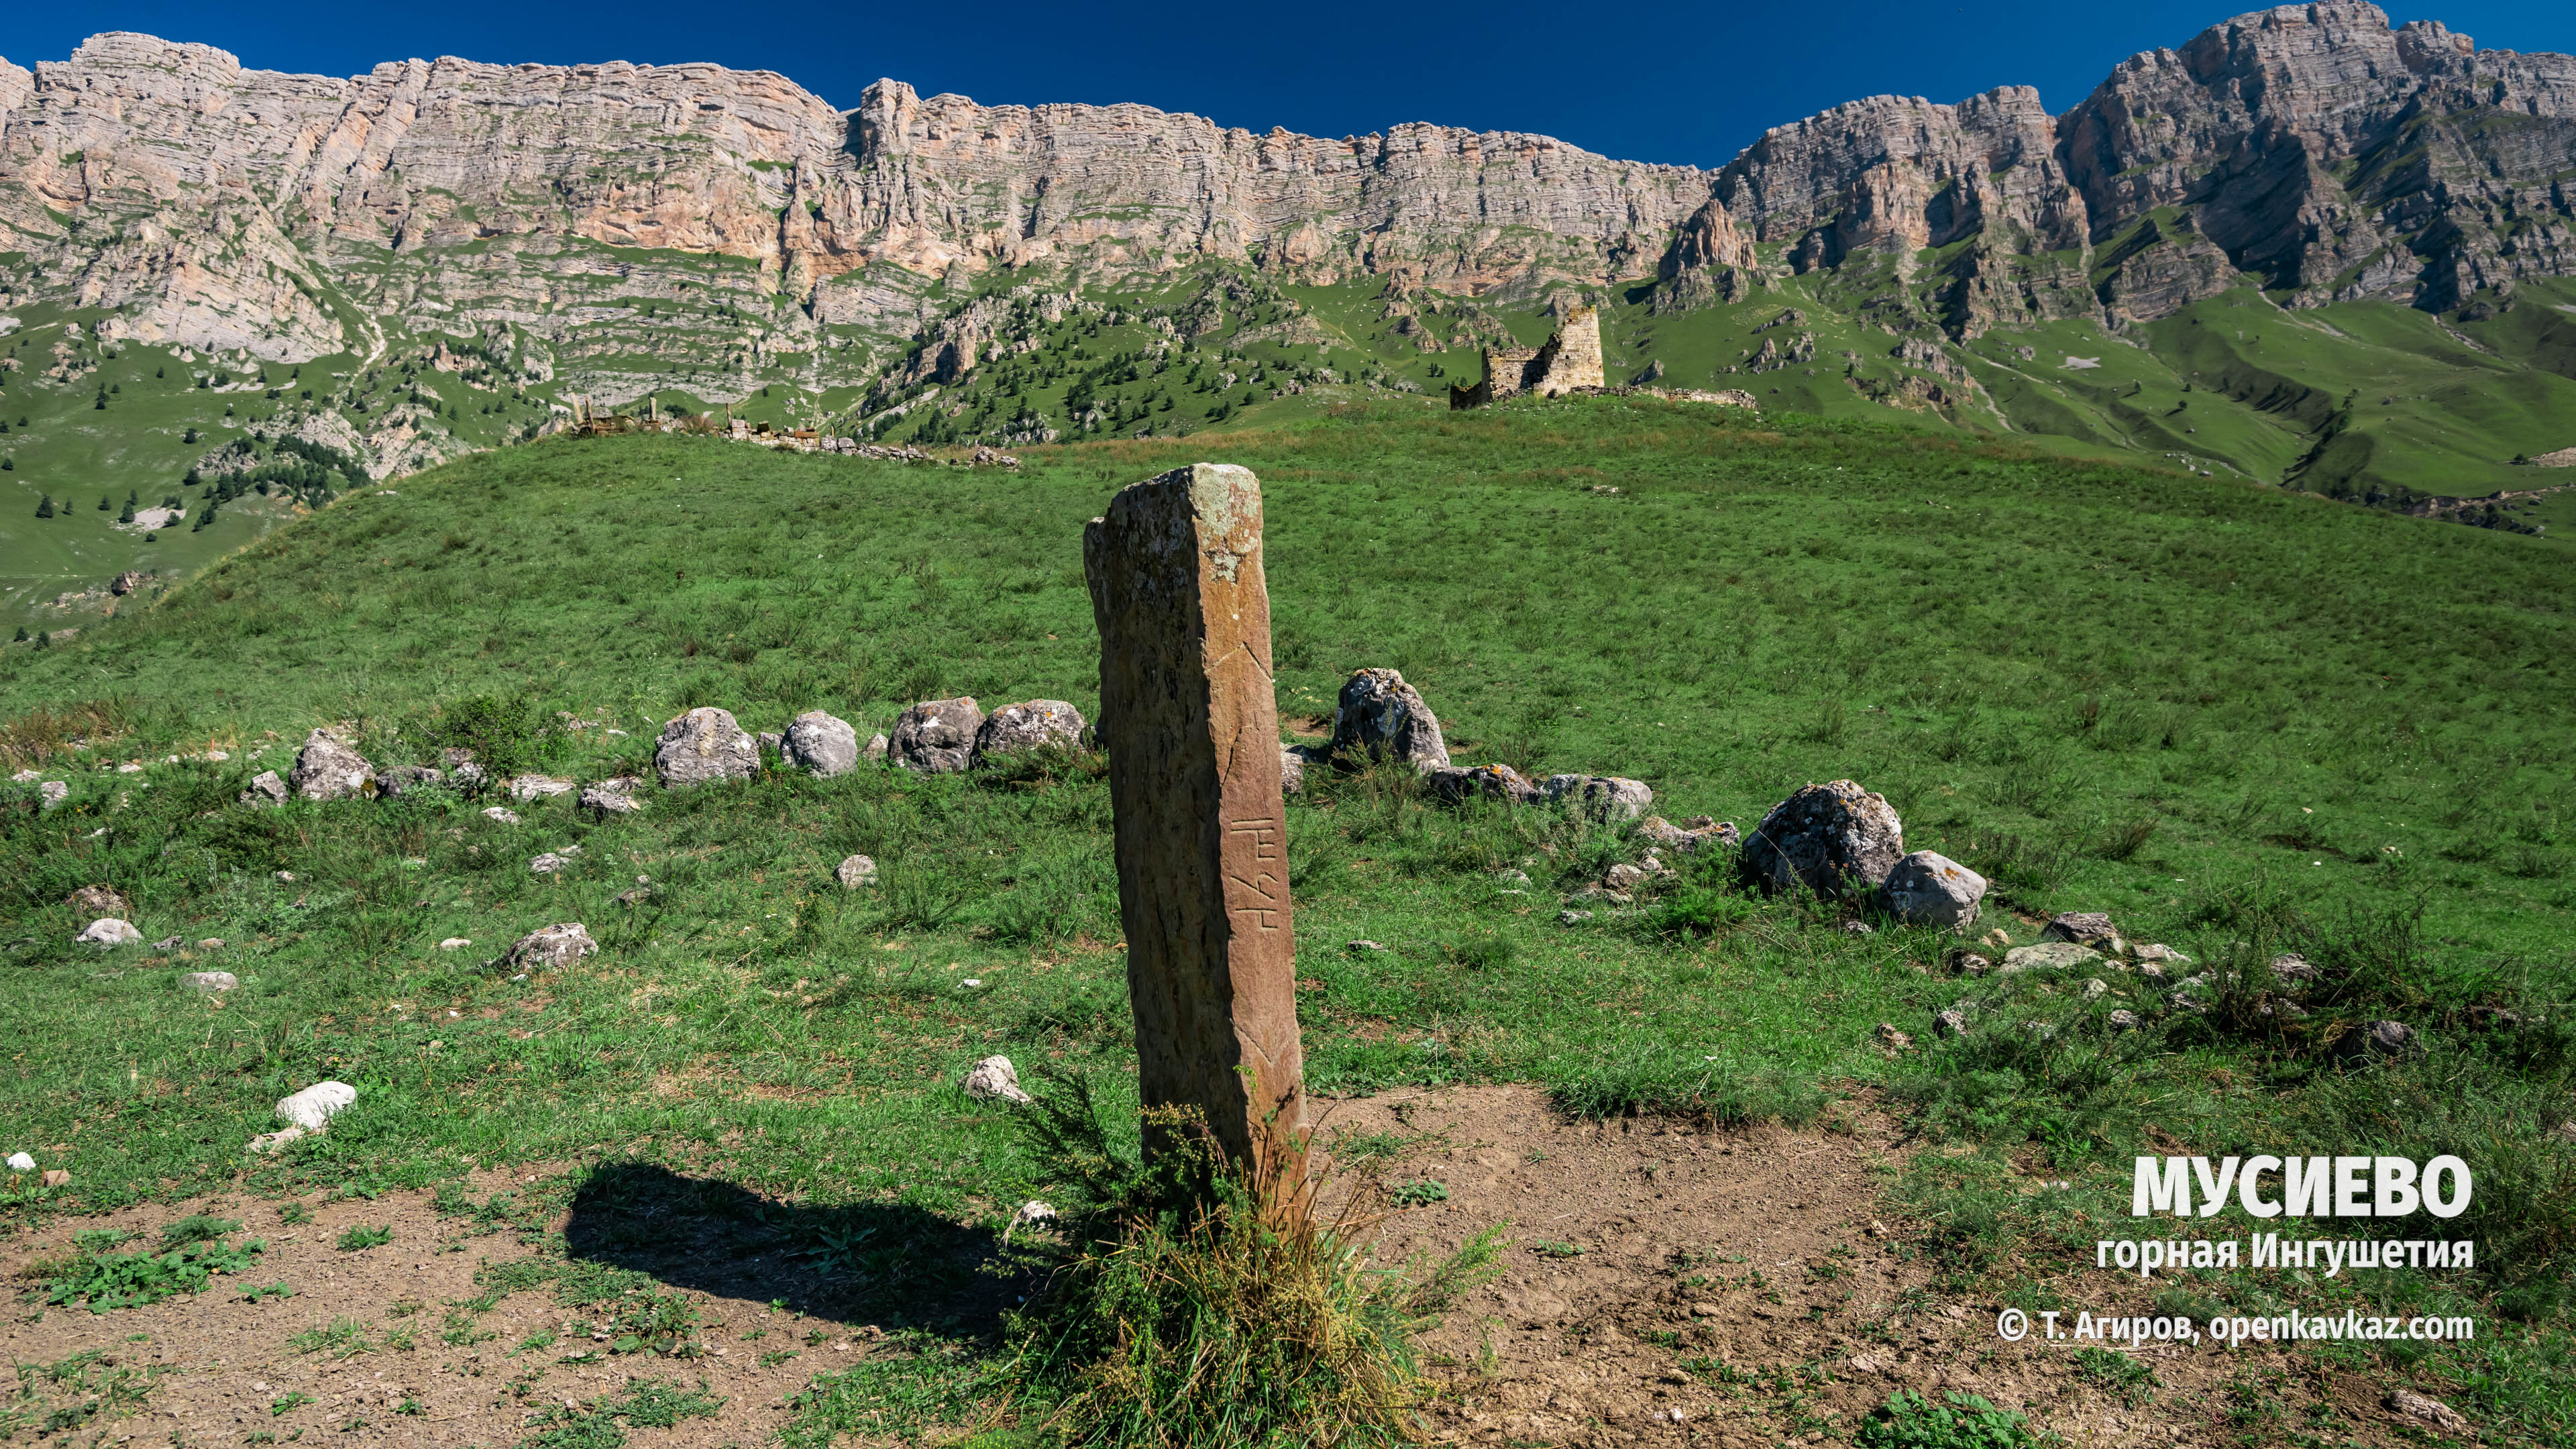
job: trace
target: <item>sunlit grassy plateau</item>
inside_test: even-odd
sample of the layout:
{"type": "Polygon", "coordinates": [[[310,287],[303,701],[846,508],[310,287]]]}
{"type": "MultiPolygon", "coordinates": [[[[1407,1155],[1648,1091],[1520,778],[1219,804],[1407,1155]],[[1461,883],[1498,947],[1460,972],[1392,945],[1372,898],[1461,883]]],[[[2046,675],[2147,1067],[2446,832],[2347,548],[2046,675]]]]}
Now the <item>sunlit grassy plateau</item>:
{"type": "MultiPolygon", "coordinates": [[[[1119,486],[1200,457],[1247,464],[1263,479],[1283,721],[1312,732],[1351,668],[1398,667],[1439,713],[1459,758],[1642,778],[1663,814],[1751,822],[1800,783],[1849,777],[1885,794],[1924,845],[1989,874],[1991,923],[2087,908],[2194,955],[2220,986],[2206,1016],[2173,1011],[2131,977],[2098,1001],[2027,979],[1955,979],[1948,940],[1888,925],[1856,937],[1831,907],[1737,895],[1727,861],[1698,862],[1635,910],[1559,925],[1560,896],[1642,849],[1627,831],[1533,810],[1444,810],[1385,772],[1318,779],[1289,812],[1309,1083],[1330,1094],[1412,1083],[1537,1081],[1568,1111],[1806,1120],[1832,1097],[1867,1092],[1969,1153],[1908,1179],[1960,1281],[2065,1271],[2096,1235],[2061,1214],[2126,1210],[2128,1156],[2152,1150],[2468,1153],[2478,1172],[2476,1273],[2398,1272],[2300,1290],[2482,1305],[2490,1337],[2413,1360],[2506,1440],[2569,1440],[2564,1274],[2575,1195],[2567,981],[2576,928],[2575,589],[2557,542],[2411,519],[2226,480],[2091,463],[1878,424],[1604,397],[1451,416],[1410,403],[1348,408],[1275,430],[1031,449],[1019,473],[783,455],[707,438],[558,439],[472,457],[284,525],[154,602],[52,644],[0,651],[5,762],[72,785],[50,814],[23,785],[4,818],[8,1147],[48,1145],[75,1185],[15,1201],[11,1221],[208,1190],[425,1185],[477,1162],[657,1163],[815,1205],[900,1202],[940,1221],[990,1225],[1049,1184],[1002,1109],[964,1102],[955,1081],[981,1055],[1092,1075],[1114,1102],[1133,1057],[1099,759],[967,776],[789,776],[648,797],[638,816],[594,826],[557,797],[504,827],[450,793],[253,812],[233,797],[319,724],[347,719],[380,768],[470,740],[498,767],[644,775],[663,719],[711,703],[764,730],[818,707],[878,730],[917,698],[1096,700],[1097,642],[1081,572],[1080,528],[1119,486]],[[328,1076],[363,1093],[328,1135],[274,1161],[241,1155],[279,1095],[328,1076]],[[90,951],[66,895],[91,882],[127,891],[146,939],[222,937],[221,949],[90,951]],[[583,966],[517,983],[484,965],[534,926],[575,919],[602,943],[583,966]],[[2324,969],[2303,1022],[2264,1016],[2228,973],[2295,948],[2324,969]],[[2349,1027],[2385,1017],[2414,1024],[2430,1050],[2377,1063],[2348,1053],[2349,1027]],[[1936,1042],[1931,1015],[1967,994],[1995,1028],[1936,1042]],[[243,983],[218,1009],[177,985],[185,969],[230,969],[243,983]],[[883,886],[844,893],[830,867],[853,850],[879,860],[883,886]],[[2079,1180],[2045,1209],[2009,1190],[2029,1171],[2079,1180]],[[577,842],[572,868],[541,877],[528,858],[577,842]],[[1881,1021],[1919,1041],[1893,1060],[1873,1048],[1881,1021]]],[[[2280,1279],[2196,1284],[2248,1312],[2280,1279]]]]}

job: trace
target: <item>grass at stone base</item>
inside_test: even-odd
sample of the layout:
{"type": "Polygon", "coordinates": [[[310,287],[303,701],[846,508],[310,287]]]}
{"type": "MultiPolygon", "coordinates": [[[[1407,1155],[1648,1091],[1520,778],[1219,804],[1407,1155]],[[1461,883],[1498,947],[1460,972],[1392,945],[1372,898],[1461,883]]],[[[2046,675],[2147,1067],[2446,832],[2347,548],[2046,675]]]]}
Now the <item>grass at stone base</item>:
{"type": "MultiPolygon", "coordinates": [[[[2501,1305],[2567,1248],[2533,1227],[2566,1201],[2546,1132],[2566,1111],[2566,580],[2529,541],[2168,475],[2092,468],[1886,430],[1607,400],[1439,419],[1354,415],[1224,443],[1265,477],[1284,716],[1327,709],[1342,670],[1397,663],[1440,710],[1459,756],[1646,777],[1663,813],[1752,818],[1802,780],[1853,776],[1889,794],[1920,844],[1976,863],[2022,909],[2098,908],[2211,964],[2297,946],[2330,970],[2317,1020],[2296,1035],[2257,1030],[2248,994],[2120,1036],[2104,1018],[2157,1005],[2130,976],[2090,1003],[2060,982],[1986,988],[1943,975],[1949,941],[1896,929],[1848,936],[1835,911],[1684,881],[1641,915],[1556,925],[1561,895],[1638,842],[1546,811],[1438,810],[1387,776],[1319,783],[1288,815],[1312,1083],[1335,1094],[1413,1083],[1538,1080],[1576,1110],[1798,1118],[1859,1089],[1911,1104],[1928,1130],[2124,1200],[2126,1156],[2168,1138],[2211,1152],[2390,1141],[2419,1159],[2472,1144],[2503,1251],[2455,1291],[2501,1305]],[[2436,1049],[2420,1062],[2366,1066],[2334,1056],[2327,1028],[2402,1014],[2436,1049]],[[1967,1041],[1931,1041],[1930,1014],[1964,996],[1986,997],[1967,1041]],[[2479,1035],[2473,1005],[2519,1011],[2525,1030],[2479,1035]],[[1879,1021],[1919,1038],[1898,1061],[1874,1050],[1879,1021]],[[2373,1096],[2395,1084],[2428,1104],[2400,1115],[2373,1096]]],[[[879,729],[913,697],[1094,699],[1095,647],[1074,539],[1114,486],[1193,456],[1199,445],[1038,450],[1021,477],[848,463],[682,439],[613,439],[480,457],[323,510],[155,605],[44,654],[0,650],[9,757],[74,784],[63,810],[6,816],[12,1070],[0,1086],[21,1145],[76,1175],[68,1192],[10,1183],[12,1221],[230,1185],[367,1192],[442,1181],[474,1162],[659,1163],[802,1204],[895,1204],[984,1229],[1048,1186],[996,1109],[955,1094],[965,1064],[991,1052],[1092,1073],[1114,1105],[1132,1067],[1099,766],[930,780],[876,772],[647,796],[639,817],[593,826],[557,797],[504,828],[452,796],[245,812],[232,796],[318,721],[350,717],[380,763],[420,759],[469,719],[495,759],[587,777],[643,766],[658,722],[690,703],[725,703],[758,729],[817,704],[879,729]],[[103,880],[131,894],[145,939],[223,937],[220,951],[75,952],[69,891],[103,880]],[[360,1105],[279,1160],[241,1157],[277,1097],[325,1076],[359,1084],[360,1105]],[[585,920],[602,953],[523,983],[486,965],[524,930],[585,920]],[[853,849],[882,862],[882,888],[843,894],[828,870],[853,849]],[[227,998],[182,993],[179,970],[239,974],[227,998]],[[529,857],[579,842],[570,871],[533,876],[529,857]],[[216,745],[229,761],[113,769],[216,745]]],[[[2531,1323],[2426,1361],[2537,1441],[2567,1420],[2505,1357],[2559,1352],[2565,1311],[2528,1300],[2531,1323]]],[[[818,1400],[855,1414],[880,1391],[846,1386],[818,1400]]]]}

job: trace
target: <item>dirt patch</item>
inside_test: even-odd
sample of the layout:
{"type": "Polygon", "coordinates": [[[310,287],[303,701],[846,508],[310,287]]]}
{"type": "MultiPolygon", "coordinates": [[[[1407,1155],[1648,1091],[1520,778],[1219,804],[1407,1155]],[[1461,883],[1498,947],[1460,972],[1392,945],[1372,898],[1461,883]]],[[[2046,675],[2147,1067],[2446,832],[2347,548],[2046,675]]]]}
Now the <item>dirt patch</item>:
{"type": "MultiPolygon", "coordinates": [[[[1434,1182],[1446,1198],[1395,1212],[1377,1239],[1381,1260],[1447,1255],[1481,1229],[1502,1224],[1511,1239],[1499,1279],[1472,1295],[1428,1338],[1446,1391],[1436,1421],[1451,1440],[1481,1444],[1609,1446],[1848,1441],[1895,1390],[1975,1393],[2075,1442],[2100,1445],[2277,1442],[2316,1428],[2312,1407],[2332,1411],[2343,1443],[2395,1443],[2400,1435],[2371,1384],[2271,1354],[2168,1347],[2121,1355],[2158,1379],[2119,1393],[2084,1378],[2071,1343],[2002,1343],[1995,1328],[2001,1302],[1937,1291],[1915,1227],[1885,1211],[1881,1197],[1910,1147],[1883,1115],[1856,1111],[1829,1131],[1709,1130],[1658,1119],[1570,1122],[1531,1087],[1491,1087],[1403,1093],[1334,1104],[1323,1131],[1356,1163],[1403,1143],[1370,1167],[1393,1189],[1434,1182]],[[2273,1433],[2228,1418],[2239,1376],[2283,1416],[2273,1433]]],[[[2148,1312],[2147,1296],[2101,1275],[2093,1312],[2148,1312]]]]}
{"type": "MultiPolygon", "coordinates": [[[[995,1248],[989,1233],[892,1202],[815,1208],[645,1164],[610,1164],[570,1178],[561,1169],[476,1175],[466,1186],[477,1203],[508,1192],[557,1205],[508,1226],[413,1192],[339,1201],[218,1198],[51,1223],[0,1248],[15,1296],[4,1351],[16,1364],[75,1368],[42,1384],[31,1423],[70,1414],[52,1442],[258,1445],[327,1438],[501,1449],[544,1431],[540,1416],[620,1401],[651,1380],[723,1401],[714,1415],[624,1430],[633,1447],[754,1445],[772,1439],[813,1377],[904,1351],[888,1334],[910,1327],[953,1341],[992,1343],[1002,1308],[1030,1286],[978,1270],[995,1248]],[[101,1314],[44,1303],[40,1286],[89,1229],[156,1235],[196,1212],[236,1220],[268,1244],[253,1267],[217,1278],[206,1293],[101,1314]],[[611,1319],[657,1294],[697,1315],[688,1354],[623,1351],[611,1319]],[[552,1271],[647,1273],[606,1302],[567,1304],[552,1271]],[[337,1246],[353,1227],[387,1229],[390,1241],[352,1252],[337,1246]]],[[[2084,1445],[2135,1446],[2309,1442],[2392,1445],[2409,1433],[2378,1404],[2381,1385],[2275,1353],[2172,1347],[2125,1354],[2127,1389],[2087,1377],[2074,1343],[2000,1342],[1994,1301],[1937,1290],[1919,1228],[1885,1210],[1885,1187],[1914,1147],[1879,1113],[1850,1108],[1826,1130],[1720,1130],[1655,1119],[1574,1122],[1526,1086],[1400,1092],[1324,1105],[1322,1132],[1352,1174],[1371,1174],[1403,1198],[1375,1242],[1381,1261],[1447,1254],[1481,1230],[1507,1234],[1500,1277],[1469,1295],[1425,1343],[1443,1391],[1432,1424],[1445,1441],[1477,1445],[1574,1446],[1848,1442],[1894,1390],[1972,1392],[2084,1445]]],[[[2096,1295],[2094,1312],[2142,1312],[2146,1294],[2090,1273],[2063,1291],[2096,1295]]]]}
{"type": "MultiPolygon", "coordinates": [[[[94,1382],[123,1369],[130,1399],[71,1427],[70,1443],[148,1441],[210,1446],[359,1439],[408,1444],[504,1446],[531,1436],[537,1415],[622,1399],[650,1379],[722,1400],[720,1412],[664,1427],[628,1427],[637,1448],[762,1443],[790,1418],[787,1402],[818,1373],[852,1366],[883,1334],[827,1307],[828,1276],[796,1255],[748,1251],[716,1264],[722,1281],[693,1286],[676,1270],[663,1283],[698,1316],[696,1353],[616,1352],[616,1341],[589,1328],[613,1318],[619,1305],[564,1306],[544,1287],[506,1293],[477,1312],[491,1292],[477,1270],[544,1257],[510,1231],[477,1233],[471,1220],[437,1213],[428,1193],[391,1193],[377,1200],[276,1202],[219,1198],[57,1223],[8,1245],[4,1266],[22,1295],[9,1318],[4,1352],[17,1364],[58,1365],[95,1353],[94,1382]],[[114,1228],[148,1235],[125,1246],[144,1249],[167,1224],[196,1212],[237,1220],[268,1245],[252,1269],[216,1278],[206,1293],[97,1314],[76,1306],[44,1306],[30,1267],[71,1257],[75,1232],[114,1228]],[[390,1242],[358,1251],[339,1250],[341,1236],[358,1227],[390,1229],[390,1242]],[[282,1282],[293,1295],[245,1301],[252,1290],[282,1282]],[[297,1205],[311,1221],[281,1221],[297,1205]]],[[[46,1387],[38,1416],[82,1415],[78,1376],[46,1387]]],[[[473,1178],[476,1196],[542,1186],[524,1171],[473,1178]]],[[[549,1225],[581,1231],[586,1209],[579,1205],[549,1225]]],[[[659,1208],[637,1193],[628,1205],[646,1212],[659,1208]]]]}

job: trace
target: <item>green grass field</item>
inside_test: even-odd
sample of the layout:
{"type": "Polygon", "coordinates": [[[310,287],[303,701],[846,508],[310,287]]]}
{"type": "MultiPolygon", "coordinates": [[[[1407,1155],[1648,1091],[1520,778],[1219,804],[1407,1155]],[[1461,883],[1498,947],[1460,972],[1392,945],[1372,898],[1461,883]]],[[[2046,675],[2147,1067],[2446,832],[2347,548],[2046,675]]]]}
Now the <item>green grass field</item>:
{"type": "MultiPolygon", "coordinates": [[[[1640,849],[1628,832],[1538,811],[1440,810],[1388,775],[1323,780],[1289,812],[1311,1084],[1335,1094],[1413,1083],[1537,1081],[1569,1111],[1807,1120],[1831,1099],[1866,1092],[1998,1172],[2075,1179],[2051,1209],[1928,1169],[1901,1187],[1967,1283],[2070,1274],[2094,1235],[2066,1214],[2125,1215],[2130,1155],[2159,1148],[2472,1153],[2479,1274],[2390,1273],[2362,1293],[2477,1310],[2496,1326],[2476,1347],[2394,1359],[2508,1442],[2570,1442],[2564,1278],[2576,1162],[2548,1133],[2570,1116],[2568,974],[2576,932],[2576,738],[2567,725],[2576,624],[2562,545],[2265,488],[1849,419],[1601,398],[1452,415],[1403,398],[1193,439],[1032,448],[1020,473],[780,455],[706,438],[558,440],[471,457],[275,528],[158,600],[51,645],[0,649],[0,751],[73,789],[48,815],[24,786],[6,816],[9,1118],[76,1186],[12,1202],[10,1223],[232,1184],[276,1097],[324,1076],[359,1084],[362,1101],[323,1139],[248,1168],[248,1190],[429,1184],[477,1162],[661,1163],[804,1202],[898,1201],[949,1222],[994,1226],[1047,1176],[999,1112],[954,1094],[965,1065],[993,1051],[1122,1085],[1131,1055],[1101,767],[925,779],[877,771],[649,796],[639,816],[593,826],[556,798],[502,827],[449,794],[250,812],[232,797],[321,723],[349,720],[379,766],[429,759],[470,725],[494,763],[589,777],[644,768],[663,719],[711,703],[764,730],[817,706],[876,730],[917,698],[1096,700],[1097,645],[1080,567],[1080,528],[1119,486],[1199,457],[1250,465],[1264,481],[1282,719],[1327,715],[1349,669],[1393,665],[1423,691],[1460,758],[1641,777],[1669,818],[1704,812],[1747,825],[1801,783],[1851,777],[1888,796],[1908,838],[1979,867],[2020,913],[2093,908],[2226,974],[2296,948],[2326,970],[2305,1022],[2284,1027],[2233,985],[2206,1016],[2168,1010],[2128,977],[2098,1001],[2025,979],[1954,979],[1945,939],[1897,928],[1849,936],[1829,908],[1741,896],[1717,861],[1628,913],[1559,926],[1559,897],[1640,849]],[[93,882],[129,892],[145,939],[222,937],[221,950],[90,952],[66,895],[93,882]],[[602,950],[584,966],[519,983],[485,965],[527,929],[586,921],[602,950]],[[2433,1050],[2374,1066],[2338,1054],[2338,1030],[2387,1016],[2415,1024],[2433,1050]],[[1931,1015],[1967,994],[1997,1029],[1935,1043],[1931,1015]],[[213,1016],[175,977],[208,967],[243,980],[213,1016]],[[852,850],[880,861],[884,886],[845,894],[829,870],[852,850]],[[1923,1043],[1892,1061],[1873,1048],[1882,1021],[1923,1043]],[[570,871],[534,876],[527,859],[577,842],[570,871]]],[[[2244,1312],[2285,1292],[2340,1305],[2356,1289],[2246,1278],[2206,1289],[2244,1312]]]]}

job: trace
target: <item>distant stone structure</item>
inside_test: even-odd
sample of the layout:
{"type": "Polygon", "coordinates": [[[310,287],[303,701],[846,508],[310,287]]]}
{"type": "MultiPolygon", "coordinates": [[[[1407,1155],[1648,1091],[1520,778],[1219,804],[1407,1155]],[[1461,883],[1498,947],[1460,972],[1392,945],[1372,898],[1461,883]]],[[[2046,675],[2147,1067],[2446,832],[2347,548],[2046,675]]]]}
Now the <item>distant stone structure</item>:
{"type": "Polygon", "coordinates": [[[1551,398],[1576,388],[1601,388],[1605,383],[1597,308],[1587,306],[1572,309],[1544,345],[1535,349],[1505,349],[1488,347],[1482,350],[1483,378],[1471,387],[1451,386],[1450,397],[1452,409],[1474,408],[1520,392],[1535,392],[1551,398]]]}

